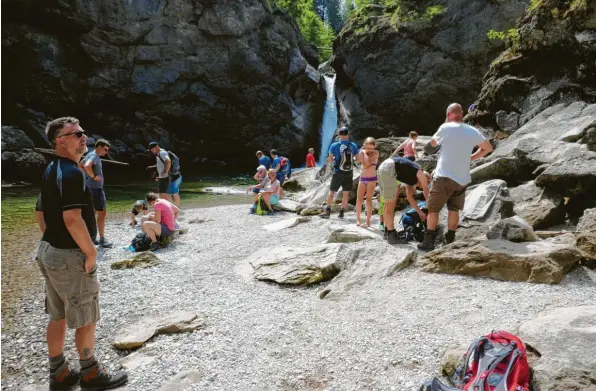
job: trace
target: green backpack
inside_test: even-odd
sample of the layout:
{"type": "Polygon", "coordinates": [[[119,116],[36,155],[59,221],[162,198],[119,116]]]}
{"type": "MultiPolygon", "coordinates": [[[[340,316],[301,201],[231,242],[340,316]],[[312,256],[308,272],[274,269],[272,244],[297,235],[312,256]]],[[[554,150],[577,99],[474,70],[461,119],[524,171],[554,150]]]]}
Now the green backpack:
{"type": "Polygon", "coordinates": [[[259,195],[255,212],[256,215],[267,215],[269,211],[266,204],[261,195],[259,195]]]}

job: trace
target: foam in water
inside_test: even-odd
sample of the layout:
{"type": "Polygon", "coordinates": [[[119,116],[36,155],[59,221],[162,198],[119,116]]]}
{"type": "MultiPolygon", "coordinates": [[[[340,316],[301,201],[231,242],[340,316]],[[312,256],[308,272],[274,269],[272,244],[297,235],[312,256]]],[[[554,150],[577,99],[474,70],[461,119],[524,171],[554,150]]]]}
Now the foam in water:
{"type": "Polygon", "coordinates": [[[331,77],[324,76],[327,96],[326,97],[326,102],[324,111],[323,122],[320,130],[321,146],[321,150],[319,160],[319,166],[325,166],[329,148],[333,140],[334,134],[337,127],[338,117],[335,95],[335,91],[334,87],[335,81],[335,76],[331,77]]]}

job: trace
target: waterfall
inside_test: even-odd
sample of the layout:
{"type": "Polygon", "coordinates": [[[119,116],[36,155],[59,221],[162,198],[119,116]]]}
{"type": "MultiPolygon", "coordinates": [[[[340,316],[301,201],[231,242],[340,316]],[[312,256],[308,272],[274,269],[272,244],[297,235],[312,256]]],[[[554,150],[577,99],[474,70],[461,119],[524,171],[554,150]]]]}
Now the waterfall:
{"type": "Polygon", "coordinates": [[[328,155],[328,151],[333,139],[335,131],[337,127],[338,119],[338,115],[336,102],[334,85],[335,83],[335,75],[331,77],[324,76],[326,89],[326,102],[324,112],[322,125],[320,130],[321,146],[319,161],[319,166],[325,166],[328,155]]]}

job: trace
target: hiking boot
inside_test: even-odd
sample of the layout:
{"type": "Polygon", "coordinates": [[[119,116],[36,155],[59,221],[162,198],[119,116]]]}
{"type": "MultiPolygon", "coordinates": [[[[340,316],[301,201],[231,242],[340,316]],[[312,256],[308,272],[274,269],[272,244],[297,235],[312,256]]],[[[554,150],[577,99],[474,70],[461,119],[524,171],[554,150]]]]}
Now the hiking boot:
{"type": "Polygon", "coordinates": [[[343,208],[342,207],[339,211],[338,216],[338,218],[343,219],[344,217],[344,212],[345,212],[343,208]]]}
{"type": "Polygon", "coordinates": [[[157,242],[153,242],[155,243],[152,243],[149,249],[149,251],[152,251],[153,252],[159,249],[159,244],[157,242]]]}
{"type": "Polygon", "coordinates": [[[249,213],[251,214],[255,214],[255,209],[256,208],[252,207],[249,209],[249,213]]]}
{"type": "Polygon", "coordinates": [[[325,210],[319,214],[320,219],[321,218],[328,219],[330,218],[331,211],[331,208],[325,208],[325,210]]]}
{"type": "Polygon", "coordinates": [[[127,373],[123,371],[119,371],[112,374],[108,373],[106,369],[101,364],[97,364],[97,367],[89,374],[81,376],[80,383],[81,391],[99,391],[117,388],[125,384],[128,380],[127,373]]]}
{"type": "Polygon", "coordinates": [[[385,227],[383,227],[383,239],[386,240],[387,240],[388,236],[388,229],[385,227]]]}
{"type": "Polygon", "coordinates": [[[100,238],[98,245],[103,248],[110,248],[112,247],[112,243],[108,241],[104,238],[100,238]]]}
{"type": "Polygon", "coordinates": [[[422,251],[433,251],[435,248],[435,241],[436,231],[427,231],[424,236],[424,240],[422,242],[418,243],[417,248],[422,251]]]}
{"type": "Polygon", "coordinates": [[[271,209],[270,211],[268,211],[267,215],[270,216],[274,215],[274,213],[271,209]]]}
{"type": "Polygon", "coordinates": [[[455,240],[455,231],[453,231],[449,230],[445,235],[446,244],[450,244],[454,242],[455,240]]]}
{"type": "Polygon", "coordinates": [[[387,243],[391,245],[398,244],[403,244],[404,242],[405,241],[401,240],[396,230],[392,230],[387,232],[387,243]]]}
{"type": "Polygon", "coordinates": [[[68,390],[78,383],[80,376],[79,372],[72,370],[67,366],[60,374],[54,375],[50,375],[50,381],[49,388],[51,391],[68,390]]]}

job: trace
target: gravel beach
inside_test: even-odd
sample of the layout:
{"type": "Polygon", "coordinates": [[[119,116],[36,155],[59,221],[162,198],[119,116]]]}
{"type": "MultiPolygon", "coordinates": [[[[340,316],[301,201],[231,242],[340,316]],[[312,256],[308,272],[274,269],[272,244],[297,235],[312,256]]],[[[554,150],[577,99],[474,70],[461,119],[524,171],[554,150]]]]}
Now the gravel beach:
{"type": "MultiPolygon", "coordinates": [[[[137,232],[123,220],[108,222],[107,237],[114,241],[114,249],[103,250],[98,262],[101,287],[101,320],[98,326],[97,357],[111,368],[119,368],[119,359],[128,355],[113,348],[111,342],[118,331],[147,316],[157,316],[183,310],[201,313],[208,319],[206,327],[191,333],[159,335],[146,344],[157,352],[157,359],[130,371],[128,390],[141,391],[157,390],[176,374],[186,370],[199,371],[201,379],[187,390],[255,391],[272,390],[416,390],[424,379],[439,375],[439,361],[442,351],[449,345],[469,342],[478,335],[500,328],[516,331],[520,324],[551,308],[592,304],[596,295],[596,279],[591,271],[580,267],[569,273],[559,285],[502,282],[488,279],[424,273],[414,265],[374,285],[351,290],[336,300],[320,300],[317,293],[325,284],[304,288],[289,288],[245,278],[236,269],[248,255],[263,247],[278,245],[308,247],[323,243],[328,233],[328,222],[317,218],[279,232],[267,232],[261,226],[294,216],[290,213],[277,213],[271,217],[248,215],[248,204],[185,210],[181,224],[189,230],[167,248],[156,253],[163,263],[153,268],[112,270],[109,264],[130,255],[125,249],[137,232]],[[200,223],[190,223],[194,218],[206,219],[200,223]]],[[[45,346],[45,325],[43,282],[41,274],[33,294],[23,300],[11,328],[2,330],[2,390],[24,390],[25,386],[47,384],[47,350],[45,346]]],[[[66,356],[78,366],[72,331],[68,331],[66,356]]],[[[354,220],[354,213],[347,213],[348,220],[354,220]]]]}

